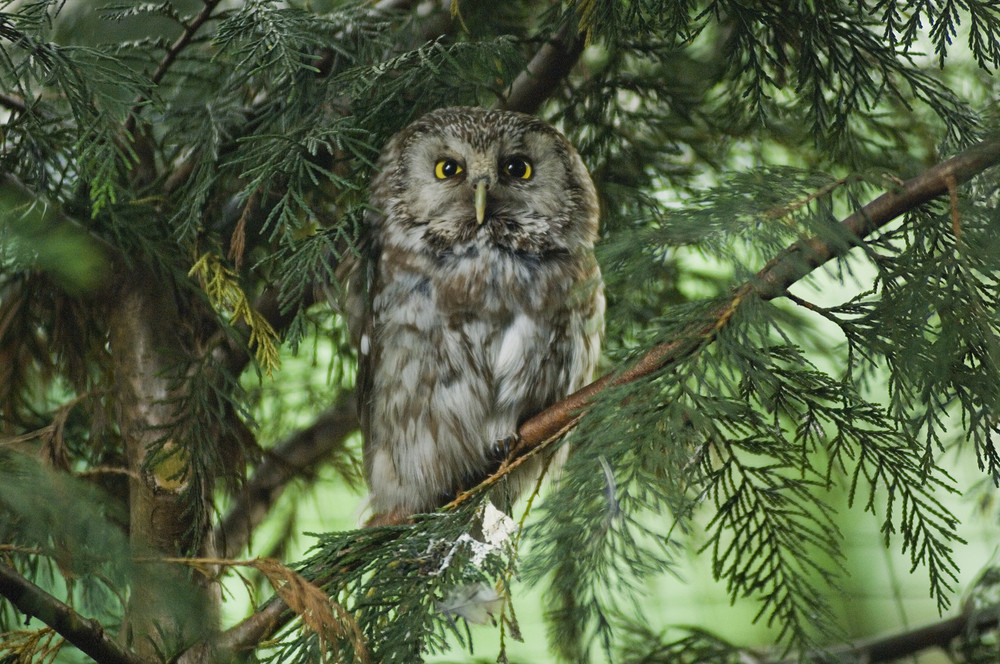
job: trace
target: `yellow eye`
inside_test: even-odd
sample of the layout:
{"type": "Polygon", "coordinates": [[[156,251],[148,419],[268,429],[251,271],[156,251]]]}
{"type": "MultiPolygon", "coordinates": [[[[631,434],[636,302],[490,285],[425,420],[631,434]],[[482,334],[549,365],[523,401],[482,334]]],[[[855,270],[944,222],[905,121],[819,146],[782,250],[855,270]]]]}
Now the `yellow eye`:
{"type": "Polygon", "coordinates": [[[463,169],[457,161],[453,159],[440,159],[435,166],[435,174],[436,178],[442,180],[454,177],[463,172],[463,169]]]}
{"type": "Polygon", "coordinates": [[[503,171],[510,177],[518,179],[527,180],[532,177],[533,171],[530,161],[526,157],[515,156],[507,159],[503,165],[503,171]]]}

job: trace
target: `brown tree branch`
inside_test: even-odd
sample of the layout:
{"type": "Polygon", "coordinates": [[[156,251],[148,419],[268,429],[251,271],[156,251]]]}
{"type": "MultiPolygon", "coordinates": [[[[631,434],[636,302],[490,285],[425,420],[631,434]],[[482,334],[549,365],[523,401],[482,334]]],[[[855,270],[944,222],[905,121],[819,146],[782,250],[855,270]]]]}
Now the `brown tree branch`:
{"type": "Polygon", "coordinates": [[[743,299],[751,295],[770,300],[785,295],[787,288],[830,260],[843,255],[874,231],[884,226],[902,214],[946,193],[953,187],[1000,163],[1000,137],[976,145],[904,183],[896,190],[884,194],[839,223],[840,238],[849,238],[850,242],[825,240],[815,237],[798,241],[781,252],[764,266],[752,279],[735,289],[731,298],[708,322],[700,322],[676,339],[654,346],[634,365],[621,372],[609,373],[528,420],[519,429],[519,441],[499,469],[479,485],[460,495],[450,504],[454,506],[493,484],[512,469],[517,459],[559,437],[574,425],[584,411],[600,393],[609,388],[633,382],[683,358],[712,339],[729,321],[743,299]]]}
{"type": "MultiPolygon", "coordinates": [[[[862,641],[833,652],[848,654],[862,661],[872,664],[895,661],[930,648],[946,648],[969,628],[970,616],[963,614],[901,633],[862,641]]],[[[976,625],[977,629],[996,629],[996,616],[987,621],[976,625]]]]}
{"type": "Polygon", "coordinates": [[[244,487],[233,507],[215,528],[214,541],[220,558],[236,558],[247,544],[253,531],[263,520],[290,481],[318,466],[330,453],[343,446],[346,438],[357,429],[358,423],[354,392],[341,392],[335,405],[319,416],[313,424],[294,433],[268,454],[244,487]]]}
{"type": "Polygon", "coordinates": [[[0,93],[0,106],[8,109],[12,111],[23,113],[26,112],[28,107],[24,100],[12,94],[0,93]]]}
{"type": "Polygon", "coordinates": [[[532,114],[536,113],[544,101],[548,99],[569,73],[578,60],[584,49],[584,38],[575,30],[575,24],[564,23],[557,33],[543,45],[497,103],[498,108],[532,114]]]}
{"type": "MultiPolygon", "coordinates": [[[[962,183],[985,170],[1000,164],[1000,138],[979,144],[905,182],[898,190],[884,194],[839,223],[844,236],[853,238],[855,244],[904,213],[947,192],[949,179],[962,183]]],[[[713,335],[727,323],[739,302],[751,293],[767,301],[783,296],[787,288],[833,258],[846,254],[851,246],[814,237],[794,243],[765,265],[752,279],[736,289],[729,304],[721,309],[715,319],[698,327],[693,336],[713,335]]],[[[658,344],[633,366],[622,373],[606,375],[527,421],[519,430],[520,442],[514,453],[519,455],[559,433],[601,392],[611,386],[629,383],[650,374],[671,362],[680,359],[691,344],[681,339],[658,344]]]]}
{"type": "Polygon", "coordinates": [[[176,664],[206,664],[222,661],[229,661],[233,656],[253,649],[261,642],[271,637],[294,617],[294,613],[282,600],[275,596],[253,614],[233,627],[207,641],[200,642],[186,651],[177,659],[176,664]]]}
{"type": "MultiPolygon", "coordinates": [[[[998,616],[1000,605],[992,605],[978,611],[966,610],[961,614],[899,633],[871,638],[827,650],[805,658],[805,661],[840,661],[846,657],[850,660],[874,664],[897,661],[931,648],[948,649],[956,639],[969,632],[983,632],[996,630],[998,626],[998,616]]],[[[792,664],[800,659],[787,659],[775,664],[792,664]]]]}
{"type": "Polygon", "coordinates": [[[39,619],[84,653],[102,664],[148,664],[148,662],[120,644],[106,632],[99,622],[79,614],[74,609],[30,582],[6,564],[0,563],[0,594],[8,599],[12,605],[24,614],[39,619]]]}

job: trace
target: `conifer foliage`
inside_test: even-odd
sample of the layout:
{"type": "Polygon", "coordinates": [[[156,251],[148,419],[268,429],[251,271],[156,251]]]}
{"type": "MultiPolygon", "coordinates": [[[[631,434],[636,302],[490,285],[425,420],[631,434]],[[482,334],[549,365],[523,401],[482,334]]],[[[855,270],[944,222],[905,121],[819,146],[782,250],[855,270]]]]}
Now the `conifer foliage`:
{"type": "Polygon", "coordinates": [[[737,662],[750,655],[703,625],[674,630],[642,607],[643,590],[693,548],[734,600],[751,600],[776,637],[759,661],[888,661],[933,645],[950,646],[962,662],[996,661],[998,606],[987,601],[997,573],[988,568],[974,589],[960,585],[958,522],[947,497],[969,491],[946,471],[955,458],[971,460],[993,490],[1000,482],[1000,82],[1000,6],[989,0],[672,1],[274,0],[0,0],[0,662],[79,661],[78,650],[101,664],[172,662],[417,662],[437,652],[471,662],[469,623],[493,624],[498,662],[521,633],[516,610],[525,587],[542,587],[549,642],[534,644],[561,662],[737,662]],[[440,512],[400,525],[320,534],[304,561],[257,553],[251,537],[286,490],[309,496],[320,468],[357,487],[353,360],[336,302],[341,265],[356,252],[376,155],[386,138],[427,110],[460,103],[537,113],[565,131],[592,171],[603,205],[599,256],[609,295],[604,378],[525,423],[510,459],[440,512]],[[839,523],[851,513],[876,515],[888,550],[904,552],[944,617],[933,629],[849,646],[831,601],[851,565],[839,523]],[[562,443],[572,448],[559,482],[505,516],[485,499],[518,458],[562,443]],[[220,619],[220,580],[244,579],[254,607],[239,623],[220,619]],[[796,286],[819,272],[848,293],[834,302],[810,302],[796,286]],[[302,377],[282,365],[296,353],[328,368],[302,377]]]}

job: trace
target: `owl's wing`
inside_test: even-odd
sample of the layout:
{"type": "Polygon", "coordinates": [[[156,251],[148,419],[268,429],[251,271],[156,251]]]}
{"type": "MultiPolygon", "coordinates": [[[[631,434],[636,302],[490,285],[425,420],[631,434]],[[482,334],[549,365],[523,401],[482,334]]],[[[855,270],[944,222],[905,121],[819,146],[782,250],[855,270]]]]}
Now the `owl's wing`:
{"type": "MultiPolygon", "coordinates": [[[[373,368],[377,351],[374,341],[372,311],[378,258],[381,252],[373,233],[369,232],[359,241],[357,256],[351,256],[346,279],[345,298],[342,308],[350,333],[352,343],[357,352],[358,364],[356,382],[356,388],[359,418],[363,439],[369,440],[370,402],[373,368]]],[[[373,228],[373,219],[366,217],[366,228],[373,228]]]]}

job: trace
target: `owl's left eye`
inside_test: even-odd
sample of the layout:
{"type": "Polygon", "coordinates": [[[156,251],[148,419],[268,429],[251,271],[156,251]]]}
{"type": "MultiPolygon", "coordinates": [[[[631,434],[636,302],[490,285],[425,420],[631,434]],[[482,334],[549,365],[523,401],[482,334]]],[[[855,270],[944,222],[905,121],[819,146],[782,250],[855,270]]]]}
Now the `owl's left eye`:
{"type": "Polygon", "coordinates": [[[515,156],[506,159],[502,165],[502,171],[512,178],[526,180],[532,178],[533,170],[531,163],[527,158],[519,156],[515,156]]]}
{"type": "Polygon", "coordinates": [[[463,170],[460,164],[455,160],[450,158],[438,160],[435,166],[435,177],[440,180],[452,178],[460,174],[463,170]]]}

